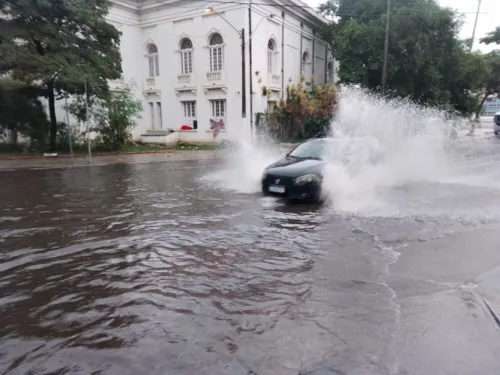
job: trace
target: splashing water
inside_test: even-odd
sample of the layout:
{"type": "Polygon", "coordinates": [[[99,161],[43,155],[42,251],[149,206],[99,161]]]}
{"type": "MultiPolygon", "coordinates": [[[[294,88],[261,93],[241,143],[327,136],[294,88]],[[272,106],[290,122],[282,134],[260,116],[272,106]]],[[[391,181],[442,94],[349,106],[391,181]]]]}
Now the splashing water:
{"type": "MultiPolygon", "coordinates": [[[[335,145],[336,150],[326,150],[327,163],[324,174],[323,191],[334,210],[371,216],[410,216],[421,215],[484,218],[499,218],[500,207],[491,202],[500,202],[500,170],[495,167],[500,152],[496,140],[487,140],[476,142],[464,136],[460,139],[467,141],[451,142],[449,134],[450,122],[445,118],[449,115],[441,110],[421,106],[406,100],[387,100],[360,89],[346,87],[342,90],[337,115],[331,126],[332,136],[346,141],[335,145]],[[374,163],[366,156],[375,150],[381,159],[374,163]],[[369,140],[365,143],[354,141],[360,139],[369,140]]],[[[236,145],[229,153],[224,166],[219,170],[206,176],[205,180],[213,183],[218,187],[244,193],[256,193],[260,191],[260,180],[265,167],[283,156],[284,152],[270,141],[251,142],[248,134],[233,134],[236,145]]]]}
{"type": "MultiPolygon", "coordinates": [[[[444,113],[434,109],[422,107],[408,101],[400,100],[388,101],[358,89],[346,88],[342,93],[337,115],[331,130],[334,136],[346,140],[341,147],[352,148],[353,139],[367,139],[376,144],[376,149],[368,150],[379,154],[381,158],[380,162],[374,164],[365,158],[359,159],[367,152],[365,143],[355,143],[357,149],[351,150],[349,158],[331,157],[327,149],[327,166],[325,170],[323,191],[332,199],[337,210],[352,212],[375,210],[380,211],[386,204],[379,195],[380,190],[403,185],[411,182],[438,181],[444,177],[449,170],[447,157],[443,146],[448,126],[444,113]]],[[[338,151],[333,155],[339,155],[338,151]]]]}
{"type": "Polygon", "coordinates": [[[220,169],[203,177],[204,181],[217,187],[247,194],[256,193],[261,192],[261,179],[264,169],[270,164],[274,162],[283,156],[285,152],[280,151],[277,145],[267,139],[260,139],[259,142],[252,142],[250,133],[243,131],[234,131],[230,135],[230,141],[233,145],[228,149],[224,164],[220,169]]]}

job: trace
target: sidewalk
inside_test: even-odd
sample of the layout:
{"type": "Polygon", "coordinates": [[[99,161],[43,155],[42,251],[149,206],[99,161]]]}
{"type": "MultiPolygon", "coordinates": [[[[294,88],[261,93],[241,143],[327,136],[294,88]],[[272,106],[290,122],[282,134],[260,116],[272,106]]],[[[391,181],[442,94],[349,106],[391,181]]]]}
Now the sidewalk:
{"type": "Polygon", "coordinates": [[[472,139],[476,140],[494,138],[495,136],[491,127],[487,128],[483,127],[485,128],[476,128],[473,133],[474,134],[470,135],[470,131],[469,129],[465,130],[462,130],[458,131],[458,139],[463,140],[472,139]]]}
{"type": "Polygon", "coordinates": [[[92,157],[89,163],[88,155],[76,157],[72,159],[66,156],[16,159],[6,159],[0,160],[0,171],[20,169],[38,169],[61,168],[75,167],[98,166],[121,163],[130,163],[132,164],[158,162],[177,162],[199,160],[210,160],[221,159],[223,155],[221,151],[173,151],[169,152],[158,152],[104,155],[92,157]]]}

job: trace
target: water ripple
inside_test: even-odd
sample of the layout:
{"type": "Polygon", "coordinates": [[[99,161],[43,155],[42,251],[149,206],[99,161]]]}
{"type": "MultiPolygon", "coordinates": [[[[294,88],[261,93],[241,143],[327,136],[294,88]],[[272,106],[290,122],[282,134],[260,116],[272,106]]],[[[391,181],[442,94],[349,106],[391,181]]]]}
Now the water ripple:
{"type": "Polygon", "coordinates": [[[389,260],[384,248],[417,237],[426,237],[438,224],[446,230],[448,224],[397,218],[361,218],[309,207],[295,208],[257,196],[231,193],[205,186],[199,181],[205,167],[169,168],[159,162],[146,165],[119,164],[78,170],[66,169],[9,172],[11,179],[25,182],[17,188],[3,184],[0,193],[4,215],[0,217],[0,372],[7,374],[176,374],[233,375],[254,373],[280,375],[296,373],[306,364],[331,357],[354,365],[387,360],[385,343],[390,342],[396,321],[391,292],[385,283],[389,260]]]}

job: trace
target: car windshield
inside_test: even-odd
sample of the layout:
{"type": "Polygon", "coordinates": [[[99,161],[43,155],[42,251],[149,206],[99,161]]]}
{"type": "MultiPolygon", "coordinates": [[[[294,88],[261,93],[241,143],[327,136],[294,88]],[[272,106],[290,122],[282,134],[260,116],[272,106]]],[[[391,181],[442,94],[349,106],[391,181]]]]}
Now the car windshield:
{"type": "Polygon", "coordinates": [[[297,158],[321,159],[324,149],[324,141],[318,140],[310,141],[301,144],[294,149],[289,155],[289,156],[297,158]]]}
{"type": "Polygon", "coordinates": [[[375,139],[367,138],[362,138],[352,137],[354,138],[338,139],[318,139],[305,142],[297,146],[288,156],[303,159],[337,160],[349,161],[353,159],[360,160],[370,160],[371,157],[378,154],[378,143],[375,139]]]}

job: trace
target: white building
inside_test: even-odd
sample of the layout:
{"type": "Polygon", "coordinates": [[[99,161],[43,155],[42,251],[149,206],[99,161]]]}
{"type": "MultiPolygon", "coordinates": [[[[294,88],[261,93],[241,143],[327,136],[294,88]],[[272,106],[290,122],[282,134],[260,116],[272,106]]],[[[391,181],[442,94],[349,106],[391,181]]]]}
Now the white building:
{"type": "Polygon", "coordinates": [[[210,3],[196,0],[112,0],[108,20],[122,32],[121,44],[123,80],[112,84],[127,84],[135,90],[137,96],[143,100],[144,111],[143,116],[133,134],[135,139],[150,143],[160,143],[180,141],[204,142],[213,140],[210,119],[224,122],[225,128],[219,135],[222,139],[249,129],[255,123],[255,114],[264,111],[269,101],[276,101],[284,95],[287,84],[299,82],[302,71],[308,83],[313,76],[316,83],[335,82],[335,63],[327,44],[319,38],[319,31],[325,27],[327,21],[300,0],[260,0],[249,7],[247,2],[224,0],[210,3]],[[244,44],[245,84],[242,78],[242,55],[241,40],[242,28],[244,44]],[[268,98],[262,95],[263,85],[272,90],[272,95],[268,98]],[[242,96],[245,96],[246,116],[243,112],[242,96]],[[182,130],[183,125],[187,125],[193,130],[182,130]],[[207,12],[207,6],[213,10],[207,12]],[[250,96],[250,86],[253,92],[250,96]]]}

